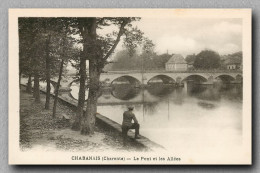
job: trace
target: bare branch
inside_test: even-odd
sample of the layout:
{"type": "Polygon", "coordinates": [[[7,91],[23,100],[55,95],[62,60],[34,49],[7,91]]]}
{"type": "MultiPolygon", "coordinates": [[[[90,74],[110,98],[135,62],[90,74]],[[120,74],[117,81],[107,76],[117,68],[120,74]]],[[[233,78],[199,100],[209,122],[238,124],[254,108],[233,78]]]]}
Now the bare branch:
{"type": "Polygon", "coordinates": [[[124,29],[125,31],[124,27],[129,23],[129,20],[123,20],[123,21],[120,27],[119,32],[115,41],[113,45],[106,55],[103,57],[104,60],[108,59],[109,56],[113,53],[119,42],[121,37],[124,33],[124,29]]]}

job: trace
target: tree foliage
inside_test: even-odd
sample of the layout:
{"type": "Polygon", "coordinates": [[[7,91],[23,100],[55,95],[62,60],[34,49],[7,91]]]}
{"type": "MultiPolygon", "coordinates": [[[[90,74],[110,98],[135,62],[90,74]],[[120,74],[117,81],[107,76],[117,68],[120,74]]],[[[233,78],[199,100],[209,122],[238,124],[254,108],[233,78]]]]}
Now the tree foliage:
{"type": "Polygon", "coordinates": [[[193,64],[196,58],[196,55],[194,54],[190,54],[192,55],[187,55],[185,59],[188,64],[193,64]]]}
{"type": "MultiPolygon", "coordinates": [[[[109,63],[109,58],[114,52],[121,39],[122,40],[130,56],[129,58],[135,55],[135,49],[144,42],[143,51],[137,62],[142,62],[146,69],[150,67],[155,54],[153,51],[154,45],[151,40],[143,38],[143,33],[131,24],[141,19],[134,17],[106,17],[98,18],[94,17],[84,18],[71,18],[22,18],[19,20],[20,58],[20,74],[32,74],[34,78],[34,94],[39,102],[39,80],[47,80],[47,88],[46,105],[50,89],[50,78],[55,76],[59,73],[59,81],[60,83],[64,60],[70,59],[74,66],[78,67],[80,85],[76,120],[73,126],[81,130],[82,134],[94,134],[95,117],[97,110],[97,100],[100,90],[100,83],[99,79],[104,67],[109,63]],[[106,27],[118,28],[112,32],[104,35],[101,31],[106,27]],[[85,114],[83,110],[85,101],[85,90],[87,87],[89,91],[85,114]],[[77,48],[73,50],[71,36],[77,37],[77,48]],[[89,61],[88,81],[88,85],[86,85],[86,80],[87,76],[86,61],[89,61]]],[[[55,115],[55,109],[52,114],[55,115]]]]}
{"type": "Polygon", "coordinates": [[[20,72],[20,76],[22,75],[29,76],[28,84],[30,84],[31,76],[33,76],[34,84],[34,94],[36,101],[40,101],[39,88],[39,81],[47,81],[47,87],[46,108],[49,108],[50,90],[50,78],[58,75],[59,69],[58,67],[60,63],[61,59],[65,59],[71,56],[71,52],[73,51],[73,43],[72,39],[69,35],[71,31],[68,25],[68,21],[64,18],[31,18],[26,17],[22,18],[19,18],[19,54],[20,72]]]}
{"type": "Polygon", "coordinates": [[[79,81],[80,83],[78,100],[77,115],[74,123],[72,129],[81,130],[82,134],[94,134],[95,117],[97,110],[97,100],[100,90],[100,84],[99,79],[105,65],[109,63],[109,58],[116,48],[122,37],[124,42],[132,53],[133,53],[136,46],[142,39],[142,33],[136,28],[132,26],[132,22],[140,20],[140,18],[130,17],[109,17],[101,18],[91,17],[89,18],[72,18],[68,19],[71,23],[71,28],[73,28],[74,33],[80,35],[79,43],[83,44],[82,45],[82,52],[80,55],[79,65],[74,65],[79,67],[79,81]],[[85,101],[86,75],[86,60],[88,60],[89,64],[88,88],[89,92],[87,101],[87,105],[85,114],[83,110],[85,101]],[[106,27],[112,27],[110,26],[118,28],[117,31],[114,31],[105,35],[100,34],[99,31],[104,29],[106,27]]]}
{"type": "Polygon", "coordinates": [[[135,53],[133,56],[130,56],[127,50],[122,50],[117,53],[114,58],[114,62],[111,66],[107,68],[107,70],[116,71],[135,70],[142,70],[142,62],[143,64],[143,70],[149,71],[150,70],[165,70],[165,63],[169,60],[172,55],[167,54],[163,54],[159,55],[157,53],[153,52],[143,52],[140,54],[135,53]]]}
{"type": "Polygon", "coordinates": [[[201,51],[198,55],[197,53],[193,66],[195,67],[193,68],[202,69],[216,69],[220,67],[220,58],[219,54],[214,51],[210,50],[205,50],[201,51]]]}

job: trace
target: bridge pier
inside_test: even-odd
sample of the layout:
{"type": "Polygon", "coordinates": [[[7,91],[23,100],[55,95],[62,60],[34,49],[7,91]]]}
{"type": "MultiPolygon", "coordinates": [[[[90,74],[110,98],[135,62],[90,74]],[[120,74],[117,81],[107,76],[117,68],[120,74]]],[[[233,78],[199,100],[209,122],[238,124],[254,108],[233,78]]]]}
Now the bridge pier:
{"type": "MultiPolygon", "coordinates": [[[[111,87],[111,84],[117,79],[122,77],[126,79],[135,87],[146,87],[151,79],[157,77],[158,79],[158,77],[163,80],[165,84],[174,84],[177,86],[182,86],[183,80],[193,76],[194,77],[199,79],[199,83],[201,84],[205,84],[209,85],[213,84],[217,82],[217,77],[222,76],[230,77],[231,80],[231,78],[236,79],[231,82],[234,83],[242,83],[243,81],[242,75],[242,71],[211,71],[213,72],[207,71],[190,71],[178,72],[158,71],[141,73],[140,71],[115,71],[117,72],[112,72],[102,73],[100,77],[100,81],[103,87],[111,87]]],[[[72,76],[71,78],[67,78],[63,80],[62,80],[60,88],[64,89],[64,90],[68,91],[70,90],[70,86],[69,84],[74,81],[75,81],[72,76]]],[[[52,84],[56,90],[57,84],[56,79],[52,79],[52,84]]]]}
{"type": "Polygon", "coordinates": [[[241,75],[237,75],[235,79],[234,83],[243,83],[243,79],[241,75]]]}

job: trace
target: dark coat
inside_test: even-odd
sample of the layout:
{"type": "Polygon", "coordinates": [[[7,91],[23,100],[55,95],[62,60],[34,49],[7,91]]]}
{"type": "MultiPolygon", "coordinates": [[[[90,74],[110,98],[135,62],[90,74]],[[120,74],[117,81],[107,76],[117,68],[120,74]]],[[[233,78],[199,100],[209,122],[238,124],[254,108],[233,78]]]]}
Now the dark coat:
{"type": "Polygon", "coordinates": [[[136,118],[134,113],[131,111],[125,111],[123,114],[123,119],[122,126],[124,126],[128,127],[132,126],[132,121],[133,119],[134,123],[138,124],[138,122],[136,118]]]}

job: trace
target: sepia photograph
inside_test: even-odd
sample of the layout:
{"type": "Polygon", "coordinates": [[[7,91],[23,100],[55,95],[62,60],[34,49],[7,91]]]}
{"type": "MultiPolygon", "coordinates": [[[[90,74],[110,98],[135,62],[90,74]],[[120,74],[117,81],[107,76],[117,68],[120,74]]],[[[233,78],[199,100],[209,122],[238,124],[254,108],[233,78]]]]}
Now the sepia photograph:
{"type": "Polygon", "coordinates": [[[96,164],[167,165],[235,164],[248,165],[252,164],[251,155],[251,120],[252,116],[251,109],[251,9],[9,9],[9,164],[81,164],[92,165],[96,164]]]}

